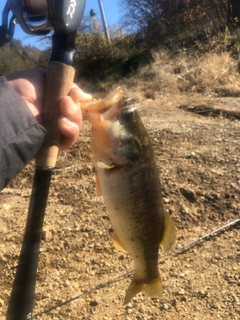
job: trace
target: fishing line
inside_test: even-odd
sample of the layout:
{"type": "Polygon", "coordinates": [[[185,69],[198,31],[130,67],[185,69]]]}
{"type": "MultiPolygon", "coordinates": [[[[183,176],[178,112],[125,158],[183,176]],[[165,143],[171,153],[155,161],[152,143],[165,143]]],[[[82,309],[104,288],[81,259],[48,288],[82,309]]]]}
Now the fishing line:
{"type": "MultiPolygon", "coordinates": [[[[217,236],[220,232],[225,232],[227,231],[234,226],[237,227],[240,223],[240,219],[236,219],[236,220],[230,222],[194,240],[176,249],[172,250],[167,254],[164,255],[159,258],[159,260],[163,260],[172,255],[185,253],[186,251],[195,246],[199,243],[208,239],[213,236],[217,236]]],[[[49,312],[80,298],[84,296],[90,295],[92,293],[101,289],[108,287],[113,284],[121,281],[126,278],[130,276],[134,273],[134,270],[130,270],[130,271],[104,283],[100,284],[95,287],[88,290],[84,290],[79,294],[60,303],[48,309],[36,314],[31,317],[35,318],[43,314],[49,313],[49,312]]]]}

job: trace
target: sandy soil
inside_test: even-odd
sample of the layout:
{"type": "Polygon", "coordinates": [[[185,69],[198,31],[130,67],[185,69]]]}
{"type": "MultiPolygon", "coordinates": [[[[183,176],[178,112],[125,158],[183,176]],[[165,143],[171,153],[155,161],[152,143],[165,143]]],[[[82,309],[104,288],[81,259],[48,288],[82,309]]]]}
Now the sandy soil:
{"type": "MultiPolygon", "coordinates": [[[[239,223],[185,250],[174,250],[232,221],[239,219],[240,179],[240,98],[214,98],[198,96],[182,97],[166,96],[151,100],[136,99],[142,117],[152,139],[163,187],[164,202],[178,229],[178,236],[174,248],[167,256],[160,255],[159,266],[164,288],[164,295],[162,299],[147,299],[141,293],[127,305],[123,305],[124,296],[132,275],[133,265],[131,257],[127,254],[115,250],[111,238],[112,229],[102,199],[96,196],[90,145],[90,127],[86,123],[78,141],[69,152],[60,156],[53,178],[45,220],[36,290],[35,319],[125,320],[181,320],[240,319],[240,238],[239,223]]],[[[34,168],[32,162],[0,195],[0,319],[4,320],[25,226],[34,168]]]]}

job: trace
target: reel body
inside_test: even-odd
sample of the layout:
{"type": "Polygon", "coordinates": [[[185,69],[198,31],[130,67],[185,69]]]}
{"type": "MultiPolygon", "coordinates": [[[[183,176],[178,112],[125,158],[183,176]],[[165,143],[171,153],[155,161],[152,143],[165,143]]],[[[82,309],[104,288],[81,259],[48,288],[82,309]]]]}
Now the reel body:
{"type": "Polygon", "coordinates": [[[52,30],[63,33],[68,34],[76,31],[82,19],[85,6],[85,0],[7,0],[7,1],[2,14],[2,24],[0,27],[0,47],[10,42],[13,36],[15,24],[19,24],[25,33],[32,35],[38,35],[40,36],[48,34],[52,30]],[[12,16],[9,21],[8,17],[11,10],[12,16]]]}

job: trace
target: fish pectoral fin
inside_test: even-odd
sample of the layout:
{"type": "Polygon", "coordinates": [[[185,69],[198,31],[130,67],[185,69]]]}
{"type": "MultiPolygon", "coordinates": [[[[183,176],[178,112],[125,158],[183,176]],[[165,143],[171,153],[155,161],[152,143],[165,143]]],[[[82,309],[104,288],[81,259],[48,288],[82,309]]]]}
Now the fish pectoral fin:
{"type": "Polygon", "coordinates": [[[172,246],[176,239],[176,228],[171,218],[167,213],[165,210],[164,214],[165,218],[165,224],[164,231],[162,239],[160,243],[160,245],[163,251],[169,251],[170,247],[172,246]]]}
{"type": "Polygon", "coordinates": [[[97,166],[102,169],[111,169],[115,167],[115,165],[114,164],[110,165],[110,166],[102,162],[97,162],[97,166]]]}
{"type": "Polygon", "coordinates": [[[118,236],[116,232],[114,230],[113,232],[113,239],[114,245],[117,250],[120,250],[127,253],[128,252],[126,248],[122,245],[118,236]]]}
{"type": "Polygon", "coordinates": [[[162,284],[161,280],[160,275],[156,279],[150,282],[147,282],[143,280],[133,279],[127,291],[125,296],[124,303],[125,304],[129,303],[132,298],[138,294],[138,293],[143,292],[146,296],[154,298],[161,298],[163,294],[162,284]]]}

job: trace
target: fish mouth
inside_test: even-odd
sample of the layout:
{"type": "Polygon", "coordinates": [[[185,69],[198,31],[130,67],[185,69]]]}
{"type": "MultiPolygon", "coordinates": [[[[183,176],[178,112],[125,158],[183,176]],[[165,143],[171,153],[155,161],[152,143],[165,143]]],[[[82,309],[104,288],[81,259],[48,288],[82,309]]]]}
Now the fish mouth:
{"type": "Polygon", "coordinates": [[[119,105],[121,102],[121,100],[118,101],[118,102],[113,105],[103,113],[102,112],[101,118],[102,116],[102,120],[109,120],[113,121],[117,119],[119,112],[119,105]]]}
{"type": "Polygon", "coordinates": [[[120,112],[131,113],[137,108],[133,106],[133,100],[129,98],[122,90],[120,87],[118,87],[104,99],[100,101],[96,101],[86,105],[82,104],[82,113],[84,111],[85,119],[91,120],[95,119],[104,120],[116,120],[120,112]]]}
{"type": "Polygon", "coordinates": [[[119,94],[118,100],[111,106],[107,109],[105,109],[101,115],[103,120],[113,120],[111,121],[117,120],[118,116],[121,112],[124,112],[125,114],[134,112],[137,108],[137,107],[133,105],[133,99],[129,98],[125,93],[121,92],[121,97],[119,94]]]}

